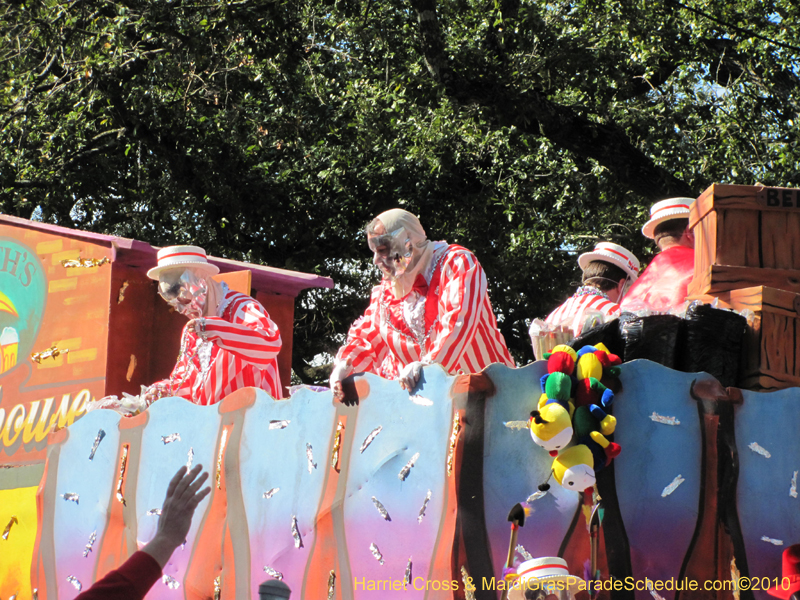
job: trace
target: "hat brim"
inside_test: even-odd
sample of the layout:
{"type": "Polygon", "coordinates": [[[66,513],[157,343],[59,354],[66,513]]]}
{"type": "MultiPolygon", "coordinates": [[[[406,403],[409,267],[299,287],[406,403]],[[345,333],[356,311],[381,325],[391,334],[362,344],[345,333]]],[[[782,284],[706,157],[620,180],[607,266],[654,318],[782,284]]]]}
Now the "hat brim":
{"type": "Polygon", "coordinates": [[[589,263],[593,261],[600,261],[608,263],[618,267],[625,271],[631,279],[631,281],[635,281],[638,277],[638,272],[633,272],[626,263],[619,259],[613,258],[606,254],[597,252],[588,252],[579,256],[578,263],[582,271],[585,270],[589,263]]]}
{"type": "Polygon", "coordinates": [[[147,271],[147,277],[157,281],[161,273],[170,270],[192,268],[197,270],[208,276],[212,276],[219,273],[219,269],[217,266],[210,263],[204,263],[187,261],[185,262],[177,262],[167,265],[157,266],[147,271]]]}
{"type": "Polygon", "coordinates": [[[654,239],[654,231],[657,225],[668,220],[681,219],[688,219],[690,214],[689,210],[681,209],[677,209],[673,211],[670,211],[655,218],[651,218],[642,228],[642,232],[644,236],[650,239],[654,239]]]}

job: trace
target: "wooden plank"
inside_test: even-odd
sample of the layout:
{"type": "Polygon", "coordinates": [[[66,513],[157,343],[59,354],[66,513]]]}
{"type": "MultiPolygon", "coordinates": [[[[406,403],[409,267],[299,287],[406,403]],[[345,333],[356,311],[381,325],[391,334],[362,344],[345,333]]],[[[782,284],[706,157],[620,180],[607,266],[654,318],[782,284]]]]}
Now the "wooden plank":
{"type": "Polygon", "coordinates": [[[751,211],[731,209],[733,210],[720,210],[716,211],[717,219],[717,246],[714,264],[735,266],[762,267],[760,256],[760,240],[757,215],[751,211]]]}
{"type": "Polygon", "coordinates": [[[800,378],[778,373],[762,373],[742,380],[739,387],[756,391],[775,391],[792,387],[800,387],[800,378]]]}
{"type": "Polygon", "coordinates": [[[761,215],[761,227],[763,266],[767,268],[792,269],[800,269],[800,213],[791,213],[765,212],[761,215]]]}
{"type": "Polygon", "coordinates": [[[700,222],[710,213],[715,210],[713,201],[716,184],[713,184],[704,191],[690,207],[689,227],[693,228],[700,222]]]}
{"type": "Polygon", "coordinates": [[[704,273],[696,273],[689,290],[689,295],[696,296],[707,294],[716,294],[727,291],[758,286],[764,286],[796,293],[800,293],[800,270],[772,269],[762,269],[732,266],[713,265],[704,273]]]}
{"type": "Polygon", "coordinates": [[[695,272],[703,272],[709,267],[716,262],[717,216],[715,212],[711,212],[699,223],[692,230],[695,235],[695,272]]]}
{"type": "Polygon", "coordinates": [[[761,363],[763,372],[791,374],[794,363],[794,349],[795,345],[794,334],[794,320],[781,315],[776,315],[765,311],[762,315],[762,337],[761,344],[762,358],[761,363]]]}

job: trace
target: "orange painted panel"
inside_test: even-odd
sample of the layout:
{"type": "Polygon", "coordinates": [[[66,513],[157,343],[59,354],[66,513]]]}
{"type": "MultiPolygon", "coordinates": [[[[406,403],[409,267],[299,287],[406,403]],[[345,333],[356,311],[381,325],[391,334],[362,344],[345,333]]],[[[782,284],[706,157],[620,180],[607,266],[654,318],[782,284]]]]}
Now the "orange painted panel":
{"type": "Polygon", "coordinates": [[[66,426],[83,414],[86,401],[105,392],[109,307],[108,301],[114,250],[109,246],[4,223],[0,226],[0,350],[2,354],[0,381],[3,391],[0,401],[0,464],[19,464],[43,461],[47,434],[53,425],[66,426]],[[100,266],[76,267],[67,262],[80,259],[107,260],[100,266]],[[31,353],[41,353],[33,359],[31,353]]]}

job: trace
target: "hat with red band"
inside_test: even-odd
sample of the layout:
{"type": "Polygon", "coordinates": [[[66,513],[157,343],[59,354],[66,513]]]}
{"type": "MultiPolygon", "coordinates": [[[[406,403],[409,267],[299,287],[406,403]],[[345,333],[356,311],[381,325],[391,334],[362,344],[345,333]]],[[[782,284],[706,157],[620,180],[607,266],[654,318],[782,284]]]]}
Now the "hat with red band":
{"type": "Polygon", "coordinates": [[[526,589],[534,590],[541,589],[558,596],[560,591],[566,591],[577,592],[583,580],[578,577],[570,574],[565,560],[558,557],[542,557],[526,561],[520,564],[517,569],[517,579],[511,584],[509,596],[509,600],[522,600],[526,589]]]}
{"type": "Polygon", "coordinates": [[[793,594],[800,592],[800,544],[796,544],[786,548],[782,554],[782,576],[779,585],[770,588],[766,591],[771,595],[784,600],[788,600],[793,594]]]}
{"type": "Polygon", "coordinates": [[[627,249],[619,245],[609,242],[599,242],[595,247],[593,251],[582,254],[578,259],[578,263],[581,269],[585,270],[589,263],[593,261],[599,261],[610,263],[623,269],[630,277],[632,282],[637,279],[640,266],[639,260],[627,249]]]}
{"type": "Polygon", "coordinates": [[[206,253],[203,248],[195,246],[171,246],[160,249],[157,254],[157,266],[151,269],[147,273],[147,277],[158,281],[160,273],[168,269],[183,268],[192,268],[197,270],[206,275],[214,275],[219,272],[219,268],[212,264],[208,263],[206,253]]]}
{"type": "Polygon", "coordinates": [[[653,205],[650,210],[650,218],[645,224],[642,229],[642,234],[653,240],[655,227],[662,222],[673,219],[688,219],[691,204],[695,201],[694,198],[682,197],[663,200],[658,202],[653,205]]]}

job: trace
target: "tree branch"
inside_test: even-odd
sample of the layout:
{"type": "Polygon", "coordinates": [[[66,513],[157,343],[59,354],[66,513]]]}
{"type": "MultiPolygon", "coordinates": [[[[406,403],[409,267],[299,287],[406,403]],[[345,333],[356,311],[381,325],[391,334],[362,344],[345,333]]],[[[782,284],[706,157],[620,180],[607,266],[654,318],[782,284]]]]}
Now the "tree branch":
{"type": "Polygon", "coordinates": [[[446,61],[444,45],[437,16],[435,0],[411,0],[411,5],[417,13],[424,59],[434,80],[444,86],[446,93],[461,104],[478,104],[490,110],[498,123],[507,126],[513,126],[530,135],[543,136],[558,146],[568,150],[580,157],[592,159],[608,169],[628,189],[650,200],[670,195],[696,196],[689,185],[673,176],[669,171],[658,166],[647,156],[632,144],[624,131],[612,123],[596,123],[568,108],[554,103],[537,90],[519,93],[500,82],[498,74],[491,78],[483,77],[476,81],[457,77],[446,61]]]}

